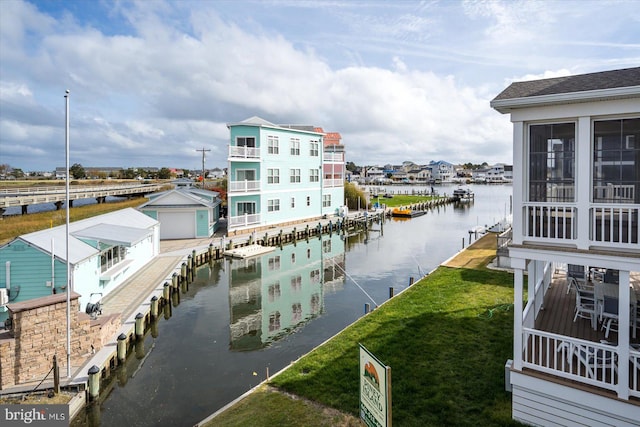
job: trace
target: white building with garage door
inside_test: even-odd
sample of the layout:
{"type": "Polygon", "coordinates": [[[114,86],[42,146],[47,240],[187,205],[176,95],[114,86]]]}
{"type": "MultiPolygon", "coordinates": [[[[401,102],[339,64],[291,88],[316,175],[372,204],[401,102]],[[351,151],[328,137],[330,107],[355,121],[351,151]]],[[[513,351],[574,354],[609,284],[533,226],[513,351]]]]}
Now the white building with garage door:
{"type": "Polygon", "coordinates": [[[197,188],[190,186],[179,186],[172,190],[149,195],[149,201],[137,209],[160,222],[160,236],[161,240],[172,239],[207,238],[213,236],[219,225],[221,201],[217,192],[197,188]]]}

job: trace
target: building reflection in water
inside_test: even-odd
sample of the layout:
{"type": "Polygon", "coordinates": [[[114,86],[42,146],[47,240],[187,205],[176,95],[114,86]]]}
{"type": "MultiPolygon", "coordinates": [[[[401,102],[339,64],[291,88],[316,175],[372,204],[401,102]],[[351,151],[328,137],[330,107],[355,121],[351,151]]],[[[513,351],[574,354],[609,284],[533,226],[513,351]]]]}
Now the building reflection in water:
{"type": "Polygon", "coordinates": [[[231,270],[229,278],[230,330],[231,351],[247,351],[259,349],[291,333],[314,318],[322,314],[324,310],[324,294],[335,290],[344,286],[345,256],[345,244],[338,233],[332,235],[287,245],[267,254],[242,260],[234,259],[230,262],[231,270]]]}

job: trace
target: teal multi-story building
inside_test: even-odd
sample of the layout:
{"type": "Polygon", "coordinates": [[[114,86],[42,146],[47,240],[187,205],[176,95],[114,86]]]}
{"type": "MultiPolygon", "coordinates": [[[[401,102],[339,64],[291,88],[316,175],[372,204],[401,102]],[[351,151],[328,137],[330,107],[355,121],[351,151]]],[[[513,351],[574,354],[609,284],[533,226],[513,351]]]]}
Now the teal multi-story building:
{"type": "Polygon", "coordinates": [[[283,225],[335,215],[344,204],[344,147],[333,140],[325,146],[325,134],[321,129],[308,126],[276,125],[258,117],[253,117],[238,123],[228,124],[230,139],[228,163],[228,231],[230,235],[268,228],[277,225],[283,225]]]}

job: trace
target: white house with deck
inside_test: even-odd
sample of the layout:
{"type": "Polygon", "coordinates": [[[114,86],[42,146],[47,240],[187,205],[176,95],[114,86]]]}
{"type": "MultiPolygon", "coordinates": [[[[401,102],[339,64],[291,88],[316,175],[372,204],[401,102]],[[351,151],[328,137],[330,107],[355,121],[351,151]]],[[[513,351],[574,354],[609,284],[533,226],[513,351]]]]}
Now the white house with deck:
{"type": "Polygon", "coordinates": [[[640,67],[573,76],[513,83],[491,101],[491,106],[501,113],[510,115],[513,126],[513,239],[509,252],[514,273],[514,337],[513,360],[507,363],[508,384],[512,391],[513,418],[531,425],[610,425],[623,426],[640,425],[640,316],[638,310],[640,295],[640,234],[638,226],[640,210],[640,67]]]}

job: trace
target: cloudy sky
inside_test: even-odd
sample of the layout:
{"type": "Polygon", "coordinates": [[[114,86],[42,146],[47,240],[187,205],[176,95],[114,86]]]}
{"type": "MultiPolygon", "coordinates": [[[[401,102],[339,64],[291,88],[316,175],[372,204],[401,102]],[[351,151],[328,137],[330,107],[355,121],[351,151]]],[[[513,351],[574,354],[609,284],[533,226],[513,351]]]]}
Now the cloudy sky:
{"type": "Polygon", "coordinates": [[[255,115],[277,124],[310,124],[342,133],[348,160],[361,165],[444,160],[454,163],[512,163],[510,118],[491,109],[488,103],[511,82],[640,66],[640,8],[636,0],[478,1],[275,0],[253,1],[200,0],[196,1],[34,1],[0,0],[0,163],[28,171],[49,170],[65,164],[65,90],[70,90],[70,162],[85,166],[201,168],[201,149],[207,149],[206,167],[226,167],[229,133],[226,125],[255,115]]]}

